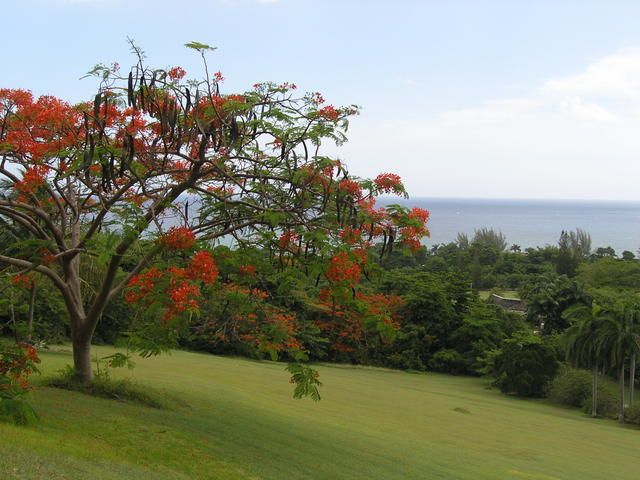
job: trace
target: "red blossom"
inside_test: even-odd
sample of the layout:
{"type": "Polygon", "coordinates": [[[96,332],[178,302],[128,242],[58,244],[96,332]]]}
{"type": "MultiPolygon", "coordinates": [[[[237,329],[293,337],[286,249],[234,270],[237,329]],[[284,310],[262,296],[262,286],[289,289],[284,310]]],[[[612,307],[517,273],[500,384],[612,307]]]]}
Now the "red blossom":
{"type": "Polygon", "coordinates": [[[329,263],[329,266],[325,275],[330,281],[337,283],[345,283],[350,287],[352,287],[358,283],[362,273],[362,269],[359,264],[350,259],[346,252],[339,252],[333,256],[329,263]]]}
{"type": "Polygon", "coordinates": [[[251,276],[255,276],[257,272],[257,270],[255,266],[250,264],[246,264],[238,267],[239,272],[243,274],[244,275],[251,276]]]}
{"type": "Polygon", "coordinates": [[[348,226],[341,231],[339,235],[346,244],[350,245],[354,245],[362,241],[362,231],[358,229],[353,229],[348,226]]]}
{"type": "Polygon", "coordinates": [[[203,251],[198,251],[192,258],[187,271],[188,278],[200,280],[206,284],[211,284],[216,282],[219,273],[213,257],[209,252],[203,251]]]}
{"type": "Polygon", "coordinates": [[[196,234],[186,227],[172,227],[167,234],[160,237],[159,242],[171,250],[183,250],[192,247],[196,241],[196,234]]]}
{"type": "Polygon", "coordinates": [[[423,224],[425,224],[428,220],[430,216],[429,212],[426,210],[422,209],[418,207],[413,207],[409,213],[409,217],[412,218],[416,219],[423,224]]]}
{"type": "Polygon", "coordinates": [[[289,250],[293,250],[297,249],[297,245],[299,240],[299,236],[295,232],[291,231],[286,231],[279,237],[278,244],[280,248],[289,250]]]}
{"type": "Polygon", "coordinates": [[[163,274],[154,266],[146,272],[133,276],[128,283],[128,287],[124,294],[126,302],[129,304],[133,304],[138,303],[144,300],[148,303],[152,302],[152,298],[149,298],[155,288],[156,284],[163,274]]]}
{"type": "Polygon", "coordinates": [[[11,277],[10,282],[14,285],[22,289],[28,289],[32,288],[33,284],[33,279],[26,275],[21,275],[17,274],[11,277]]]}
{"type": "Polygon", "coordinates": [[[186,74],[185,70],[178,66],[171,69],[167,72],[167,74],[171,80],[179,80],[183,78],[186,74]]]}
{"type": "Polygon", "coordinates": [[[26,201],[26,195],[34,194],[38,188],[44,185],[46,176],[50,172],[50,167],[46,165],[34,165],[26,170],[22,179],[14,184],[14,188],[19,192],[19,201],[26,201]]]}
{"type": "Polygon", "coordinates": [[[46,264],[50,263],[56,260],[57,256],[51,252],[48,248],[43,247],[38,250],[38,251],[40,258],[41,263],[46,264]]]}
{"type": "Polygon", "coordinates": [[[324,107],[318,111],[318,116],[334,122],[338,120],[340,113],[341,112],[333,107],[334,106],[329,105],[324,107]]]}
{"type": "Polygon", "coordinates": [[[374,182],[380,192],[389,193],[393,193],[400,194],[404,192],[404,188],[401,180],[399,176],[395,174],[387,173],[382,173],[375,178],[374,182]]]}
{"type": "Polygon", "coordinates": [[[357,199],[361,198],[362,194],[362,190],[360,184],[354,180],[348,179],[343,179],[339,185],[339,189],[344,192],[352,196],[357,199]]]}
{"type": "Polygon", "coordinates": [[[24,343],[18,343],[14,347],[10,347],[0,351],[0,388],[9,391],[14,398],[25,394],[30,388],[28,382],[29,375],[37,371],[36,364],[40,362],[36,349],[31,345],[24,343]]]}

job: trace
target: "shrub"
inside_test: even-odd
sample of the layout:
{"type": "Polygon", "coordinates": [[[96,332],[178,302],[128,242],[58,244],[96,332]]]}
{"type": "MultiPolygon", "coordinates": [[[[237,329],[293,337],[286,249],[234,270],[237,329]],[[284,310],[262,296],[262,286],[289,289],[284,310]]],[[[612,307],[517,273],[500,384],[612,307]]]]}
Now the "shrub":
{"type": "MultiPolygon", "coordinates": [[[[618,400],[616,396],[610,392],[600,388],[598,389],[597,410],[598,416],[607,418],[616,419],[618,415],[618,400]]],[[[584,403],[582,408],[584,412],[590,414],[592,410],[592,398],[589,396],[584,403]]]]}
{"type": "Polygon", "coordinates": [[[389,367],[405,370],[417,370],[421,371],[426,370],[424,363],[418,354],[415,350],[410,349],[405,351],[389,354],[387,357],[387,363],[389,367]]]}
{"type": "Polygon", "coordinates": [[[74,391],[93,396],[122,401],[128,401],[150,407],[160,409],[173,409],[175,404],[164,396],[146,386],[138,385],[129,378],[117,379],[113,379],[108,375],[100,374],[96,375],[93,381],[89,382],[78,380],[72,367],[67,366],[67,368],[59,371],[59,375],[44,380],[42,385],[74,391]]]}
{"type": "Polygon", "coordinates": [[[625,412],[625,418],[626,422],[637,425],[640,425],[640,403],[635,403],[627,408],[625,412]]]}
{"type": "Polygon", "coordinates": [[[19,344],[1,349],[0,351],[0,421],[6,421],[23,425],[34,423],[38,418],[37,414],[25,400],[26,396],[31,389],[28,382],[29,376],[34,372],[38,372],[37,365],[40,361],[35,348],[27,344],[19,344]]]}
{"type": "Polygon", "coordinates": [[[555,375],[558,369],[558,365],[554,349],[541,341],[539,337],[523,332],[518,332],[505,342],[501,353],[495,357],[494,366],[496,377],[495,385],[504,393],[530,397],[544,397],[544,389],[546,385],[555,375]]]}
{"type": "Polygon", "coordinates": [[[29,404],[24,401],[15,399],[2,399],[0,402],[0,421],[3,422],[13,423],[19,425],[30,425],[36,423],[39,418],[36,412],[29,404]]]}
{"type": "Polygon", "coordinates": [[[585,401],[590,400],[591,394],[592,380],[589,372],[581,370],[567,368],[559,375],[551,381],[548,389],[547,396],[554,401],[561,404],[573,407],[580,407],[584,405],[585,401]]]}
{"type": "Polygon", "coordinates": [[[465,360],[461,354],[455,350],[451,349],[443,349],[435,353],[429,362],[428,365],[431,370],[438,372],[454,374],[454,375],[467,373],[467,370],[465,360]]]}

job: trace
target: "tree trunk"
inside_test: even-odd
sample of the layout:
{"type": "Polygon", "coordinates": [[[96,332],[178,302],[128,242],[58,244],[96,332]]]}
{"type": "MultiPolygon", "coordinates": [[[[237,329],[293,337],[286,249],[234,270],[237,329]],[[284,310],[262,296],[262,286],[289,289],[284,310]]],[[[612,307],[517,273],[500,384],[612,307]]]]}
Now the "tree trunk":
{"type": "Polygon", "coordinates": [[[629,406],[632,406],[634,404],[635,390],[635,373],[636,359],[636,355],[634,352],[631,357],[630,369],[629,378],[629,406]]]}
{"type": "Polygon", "coordinates": [[[93,332],[93,328],[88,328],[82,324],[78,325],[78,323],[72,321],[71,330],[73,349],[74,368],[76,379],[86,382],[91,382],[93,379],[93,373],[91,361],[91,340],[93,332]]]}
{"type": "Polygon", "coordinates": [[[592,409],[591,416],[596,419],[597,416],[597,383],[598,371],[597,364],[594,364],[592,371],[592,409]]]}
{"type": "Polygon", "coordinates": [[[624,406],[625,394],[624,390],[625,378],[625,370],[624,361],[621,362],[619,377],[619,419],[618,419],[620,423],[624,423],[624,414],[625,410],[624,406]]]}
{"type": "Polygon", "coordinates": [[[27,341],[30,342],[32,341],[33,331],[33,325],[35,305],[36,291],[36,287],[32,284],[30,291],[29,304],[27,324],[27,341]]]}
{"type": "Polygon", "coordinates": [[[15,311],[14,306],[14,296],[13,291],[10,290],[9,312],[10,314],[10,321],[16,343],[19,341],[18,336],[16,325],[15,311]]]}

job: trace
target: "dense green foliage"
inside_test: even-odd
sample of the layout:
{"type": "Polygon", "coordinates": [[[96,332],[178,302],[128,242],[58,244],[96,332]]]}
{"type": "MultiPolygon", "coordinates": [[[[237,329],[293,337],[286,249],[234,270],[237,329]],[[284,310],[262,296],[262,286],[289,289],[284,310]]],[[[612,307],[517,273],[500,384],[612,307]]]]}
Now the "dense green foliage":
{"type": "MultiPolygon", "coordinates": [[[[490,374],[503,392],[539,398],[548,392],[553,400],[577,407],[593,403],[593,398],[584,398],[586,373],[565,373],[548,386],[562,360],[569,359],[578,367],[592,368],[586,357],[578,362],[554,334],[574,335],[595,300],[609,312],[619,311],[635,289],[639,261],[613,258],[606,249],[589,256],[589,238],[583,231],[563,233],[560,246],[524,250],[503,248],[503,235],[484,228],[470,242],[461,235],[459,243],[412,250],[397,244],[382,257],[380,245],[369,249],[367,265],[357,289],[347,288],[340,294],[338,311],[323,297],[322,282],[302,268],[295,268],[262,249],[249,245],[232,248],[220,245],[213,250],[220,281],[263,293],[265,300],[255,304],[242,290],[222,291],[201,300],[200,308],[189,329],[172,333],[173,338],[156,338],[159,343],[171,342],[185,349],[270,359],[270,351],[253,348],[239,337],[224,337],[219,330],[212,330],[209,326],[229,313],[250,317],[265,308],[289,312],[294,320],[296,340],[311,361],[326,361],[475,376],[490,374]],[[527,316],[505,310],[478,297],[474,274],[484,286],[518,288],[527,306],[527,316]],[[563,247],[576,263],[575,276],[558,275],[559,256],[563,247]],[[367,320],[370,309],[387,314],[385,329],[380,329],[380,322],[367,320]],[[537,330],[548,339],[531,335],[537,330]]],[[[96,332],[95,343],[131,342],[131,332],[144,332],[147,312],[142,312],[118,297],[107,306],[96,332]]],[[[36,339],[55,342],[69,333],[57,319],[64,310],[58,293],[44,282],[38,286],[32,335],[36,339]]],[[[4,333],[25,336],[27,291],[5,282],[14,297],[3,303],[4,333]]],[[[602,361],[601,370],[612,378],[620,377],[616,361],[602,361]]],[[[180,262],[180,253],[164,252],[166,262],[180,262]]],[[[138,261],[134,256],[122,264],[124,272],[138,261]]],[[[605,394],[601,413],[606,416],[610,402],[605,394]]],[[[312,373],[298,386],[299,390],[314,381],[312,373]]],[[[95,266],[87,262],[87,279],[95,266]]],[[[286,351],[281,351],[279,359],[290,360],[286,351]]]]}
{"type": "Polygon", "coordinates": [[[587,371],[572,369],[566,369],[550,382],[548,393],[548,397],[558,403],[573,407],[583,407],[586,401],[590,399],[591,395],[591,377],[587,371]]]}
{"type": "Polygon", "coordinates": [[[556,353],[553,347],[542,341],[539,337],[528,334],[518,334],[505,342],[505,346],[500,354],[496,356],[494,366],[496,377],[496,385],[505,393],[531,397],[538,397],[543,396],[545,387],[558,371],[559,366],[556,353]]]}

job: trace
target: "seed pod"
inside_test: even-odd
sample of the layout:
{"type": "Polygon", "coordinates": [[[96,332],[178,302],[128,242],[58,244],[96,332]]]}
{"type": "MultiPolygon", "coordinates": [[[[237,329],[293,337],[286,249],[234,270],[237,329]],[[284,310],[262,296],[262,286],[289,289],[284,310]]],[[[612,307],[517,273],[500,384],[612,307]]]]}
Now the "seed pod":
{"type": "Polygon", "coordinates": [[[127,135],[129,139],[129,151],[130,159],[133,160],[135,152],[134,151],[134,142],[133,137],[129,134],[127,134],[127,135]]]}
{"type": "Polygon", "coordinates": [[[239,129],[236,121],[235,118],[232,118],[230,129],[230,132],[231,142],[235,144],[239,137],[239,129]]]}
{"type": "Polygon", "coordinates": [[[94,125],[98,124],[99,120],[98,121],[99,115],[99,111],[101,100],[101,93],[99,93],[95,96],[94,101],[93,115],[94,121],[94,125]]]}
{"type": "Polygon", "coordinates": [[[190,92],[188,88],[185,88],[186,97],[186,101],[185,114],[190,110],[191,106],[191,97],[190,92]]]}
{"type": "Polygon", "coordinates": [[[145,110],[145,105],[146,101],[145,96],[145,91],[146,83],[143,75],[140,80],[140,86],[139,90],[140,102],[142,109],[143,110],[145,110]]]}
{"type": "Polygon", "coordinates": [[[89,141],[89,117],[87,112],[83,111],[84,124],[85,128],[85,145],[90,142],[89,141]]]}
{"type": "Polygon", "coordinates": [[[135,102],[134,103],[133,84],[133,73],[129,71],[128,81],[127,92],[128,102],[128,106],[133,106],[135,102]]]}
{"type": "Polygon", "coordinates": [[[199,146],[198,156],[201,161],[205,161],[205,155],[208,142],[208,136],[203,134],[201,142],[199,146]]]}

